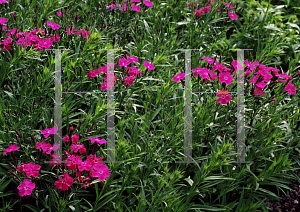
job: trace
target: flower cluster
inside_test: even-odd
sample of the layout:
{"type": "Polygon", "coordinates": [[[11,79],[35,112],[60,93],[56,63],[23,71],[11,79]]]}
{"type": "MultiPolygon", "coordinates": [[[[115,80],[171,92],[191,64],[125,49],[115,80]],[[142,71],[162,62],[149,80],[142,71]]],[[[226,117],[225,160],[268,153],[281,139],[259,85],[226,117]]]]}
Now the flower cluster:
{"type": "MultiPolygon", "coordinates": [[[[6,37],[3,42],[0,42],[0,44],[3,44],[2,49],[3,50],[11,50],[12,48],[13,39],[12,35],[17,40],[16,44],[19,45],[23,45],[23,49],[25,49],[25,46],[33,46],[37,49],[35,50],[38,51],[45,49],[49,49],[53,44],[53,42],[58,42],[60,41],[60,37],[58,33],[54,35],[50,34],[50,36],[49,37],[41,38],[37,35],[45,36],[45,29],[37,28],[39,29],[33,29],[32,31],[28,32],[22,32],[17,29],[13,28],[15,29],[11,29],[7,34],[6,32],[6,37]]],[[[77,34],[77,36],[83,35],[86,40],[90,34],[91,31],[87,31],[83,29],[78,31],[77,33],[75,32],[75,28],[74,26],[71,32],[67,27],[66,31],[69,36],[72,32],[72,34],[77,34]]],[[[47,26],[51,27],[53,31],[60,29],[60,25],[54,22],[47,22],[47,26]]],[[[3,24],[9,21],[7,19],[0,17],[0,24],[3,24]]],[[[7,27],[3,25],[2,30],[7,29],[7,27]]],[[[14,14],[13,15],[15,18],[14,14]]]]}
{"type": "MultiPolygon", "coordinates": [[[[206,13],[209,13],[211,9],[211,4],[207,5],[209,6],[199,8],[198,10],[196,9],[195,8],[194,13],[196,17],[200,17],[202,15],[206,13]]],[[[230,18],[231,19],[235,19],[236,21],[238,17],[237,16],[235,13],[231,13],[228,9],[228,14],[230,18]]],[[[224,3],[225,6],[231,9],[234,9],[234,7],[228,3],[224,3]]],[[[197,8],[199,4],[196,2],[194,2],[194,6],[197,8]]],[[[187,7],[191,7],[192,5],[191,3],[187,3],[187,7]]],[[[213,1],[215,0],[207,0],[211,3],[211,1],[215,2],[213,1]]],[[[222,10],[220,9],[216,10],[218,11],[222,10]]],[[[216,7],[218,4],[219,3],[216,3],[216,7]]],[[[222,4],[222,1],[221,2],[222,4]]]]}
{"type": "MultiPolygon", "coordinates": [[[[142,75],[141,70],[133,66],[131,67],[127,67],[128,66],[133,62],[136,63],[138,63],[138,58],[134,56],[129,57],[126,53],[126,58],[128,59],[123,58],[119,59],[119,61],[118,62],[120,67],[126,67],[126,70],[127,71],[129,76],[125,75],[125,79],[121,81],[124,81],[124,85],[132,85],[134,80],[138,74],[142,75]]],[[[105,76],[104,81],[101,85],[101,90],[103,91],[107,90],[107,89],[109,85],[109,89],[111,89],[112,85],[107,84],[107,65],[103,66],[105,67],[101,67],[95,70],[90,70],[90,72],[86,74],[89,79],[95,77],[101,73],[105,73],[105,76]]],[[[154,70],[155,68],[153,64],[151,62],[145,61],[144,64],[145,67],[150,70],[154,70]]],[[[114,76],[114,85],[117,80],[117,76],[114,76]]],[[[115,64],[114,67],[115,69],[115,64]]]]}
{"type": "MultiPolygon", "coordinates": [[[[263,90],[273,77],[277,77],[281,79],[278,81],[272,81],[276,83],[281,82],[288,81],[293,78],[285,73],[280,74],[277,72],[281,71],[272,67],[267,67],[263,65],[256,61],[252,63],[246,60],[244,60],[246,67],[246,71],[244,75],[246,76],[250,76],[254,70],[258,70],[254,74],[253,78],[251,79],[249,83],[256,83],[255,86],[254,95],[258,95],[260,96],[264,94],[263,90]]],[[[234,79],[233,75],[235,75],[236,71],[242,69],[240,68],[244,67],[235,60],[231,62],[232,68],[228,68],[221,64],[216,61],[215,64],[213,58],[206,58],[204,55],[203,60],[207,61],[211,66],[212,70],[205,68],[201,68],[197,67],[197,69],[192,69],[193,75],[195,78],[199,74],[207,82],[208,80],[213,81],[218,78],[219,78],[220,83],[225,83],[226,85],[230,85],[234,79]],[[218,70],[218,76],[212,71],[215,71],[218,70]],[[234,71],[232,76],[231,73],[232,71],[234,71]]],[[[231,100],[231,97],[227,90],[219,91],[216,95],[221,97],[217,101],[218,103],[225,104],[231,100]]],[[[296,89],[294,84],[287,82],[289,83],[285,86],[285,90],[289,92],[289,94],[296,94],[296,89]]],[[[180,80],[185,78],[185,73],[180,73],[173,77],[172,81],[178,82],[180,80]]]]}
{"type": "MultiPolygon", "coordinates": [[[[107,9],[112,9],[114,10],[117,5],[121,11],[126,11],[129,7],[125,4],[114,4],[112,3],[111,5],[107,6],[107,9]]],[[[131,4],[132,11],[141,12],[141,7],[135,4],[131,4]]],[[[149,1],[143,1],[144,4],[148,7],[153,7],[153,3],[149,1]]],[[[130,3],[139,3],[142,1],[138,0],[131,0],[130,3]]],[[[127,0],[124,0],[124,2],[127,2],[127,0]]]]}
{"type": "MultiPolygon", "coordinates": [[[[92,154],[86,155],[86,159],[84,162],[81,156],[87,151],[83,143],[81,144],[77,144],[80,138],[78,132],[72,135],[73,127],[70,127],[70,132],[69,134],[73,143],[70,145],[70,149],[71,153],[67,151],[64,152],[67,157],[65,161],[65,165],[72,171],[76,171],[76,176],[74,179],[70,176],[68,172],[64,171],[63,176],[59,176],[58,180],[54,182],[54,186],[58,189],[63,191],[67,191],[69,187],[73,185],[74,182],[80,186],[85,188],[91,184],[89,181],[93,178],[98,178],[102,182],[110,176],[110,171],[106,165],[102,161],[102,157],[97,158],[97,156],[92,154]],[[82,171],[88,171],[89,177],[82,176],[82,171]]],[[[21,173],[21,174],[25,173],[27,178],[38,178],[41,166],[37,164],[31,162],[27,163],[22,162],[21,165],[16,167],[10,164],[16,171],[21,173]]],[[[25,179],[18,187],[20,196],[31,195],[32,192],[36,187],[35,183],[31,181],[33,179],[25,179]]],[[[53,146],[49,143],[43,141],[36,143],[36,149],[42,149],[43,153],[51,154],[52,150],[57,150],[60,144],[54,144],[53,146]]],[[[61,166],[61,155],[53,153],[50,162],[50,166],[54,168],[56,164],[60,170],[64,170],[61,166]]],[[[51,128],[47,128],[41,131],[41,133],[46,139],[50,135],[54,135],[58,129],[56,126],[51,128]]],[[[97,138],[89,137],[91,143],[94,143],[94,151],[97,144],[102,144],[107,143],[104,139],[100,139],[96,136],[97,138]]],[[[7,152],[11,152],[20,149],[16,144],[11,144],[9,148],[5,149],[3,154],[4,156],[7,152]]],[[[70,141],[69,136],[66,136],[62,139],[66,142],[70,141]]],[[[11,173],[16,176],[12,171],[11,173]]]]}

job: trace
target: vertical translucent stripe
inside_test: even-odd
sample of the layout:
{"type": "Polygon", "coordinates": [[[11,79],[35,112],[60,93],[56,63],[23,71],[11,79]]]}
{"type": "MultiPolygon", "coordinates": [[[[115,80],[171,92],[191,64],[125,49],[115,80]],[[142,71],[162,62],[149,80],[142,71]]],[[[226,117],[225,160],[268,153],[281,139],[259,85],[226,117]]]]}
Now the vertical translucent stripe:
{"type": "Polygon", "coordinates": [[[191,50],[189,49],[190,50],[185,50],[185,95],[184,99],[185,101],[185,105],[184,110],[185,108],[184,114],[185,112],[184,121],[184,153],[185,157],[184,162],[187,163],[191,163],[192,161],[192,123],[191,102],[191,50]]]}
{"type": "Polygon", "coordinates": [[[237,53],[237,62],[243,66],[238,66],[237,75],[237,124],[237,162],[240,163],[245,163],[245,133],[244,112],[244,101],[245,103],[244,96],[244,50],[238,50],[237,53]]]}
{"type": "Polygon", "coordinates": [[[108,132],[107,141],[107,157],[108,155],[107,161],[110,163],[115,163],[115,140],[114,142],[115,137],[114,116],[114,65],[114,49],[111,49],[107,50],[107,134],[108,132]]]}
{"type": "Polygon", "coordinates": [[[56,150],[54,150],[55,154],[60,154],[58,155],[62,156],[62,127],[61,129],[62,122],[62,118],[61,99],[61,89],[62,85],[61,80],[61,50],[57,49],[55,49],[55,100],[54,119],[54,126],[58,128],[58,130],[54,136],[54,144],[59,144],[59,148],[56,150]]]}

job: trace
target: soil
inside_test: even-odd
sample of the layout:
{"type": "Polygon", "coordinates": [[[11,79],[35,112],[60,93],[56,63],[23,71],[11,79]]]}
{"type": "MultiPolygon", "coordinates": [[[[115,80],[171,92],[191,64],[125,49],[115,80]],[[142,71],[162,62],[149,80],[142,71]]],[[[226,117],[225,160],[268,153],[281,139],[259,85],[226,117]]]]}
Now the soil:
{"type": "MultiPolygon", "coordinates": [[[[266,198],[267,207],[271,209],[271,210],[268,211],[275,212],[300,212],[300,185],[296,180],[290,179],[292,180],[288,180],[293,184],[291,184],[288,186],[294,190],[292,191],[287,190],[286,195],[282,192],[278,193],[276,189],[275,190],[269,189],[267,187],[267,190],[271,191],[278,195],[280,198],[279,202],[274,200],[266,198]]],[[[300,178],[300,172],[298,169],[298,175],[300,178]]]]}

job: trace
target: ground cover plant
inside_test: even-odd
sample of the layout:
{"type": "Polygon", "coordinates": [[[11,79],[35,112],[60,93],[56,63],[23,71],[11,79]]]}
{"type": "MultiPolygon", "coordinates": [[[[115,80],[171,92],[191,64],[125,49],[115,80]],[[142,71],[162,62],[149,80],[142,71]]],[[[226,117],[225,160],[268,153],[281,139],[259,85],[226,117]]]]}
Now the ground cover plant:
{"type": "MultiPolygon", "coordinates": [[[[87,0],[0,0],[0,197],[0,211],[221,211],[270,211],[265,198],[279,200],[279,194],[292,189],[288,180],[292,179],[300,183],[299,169],[300,143],[299,91],[300,81],[299,30],[300,2],[291,0],[262,1],[246,0],[229,1],[210,0],[184,1],[162,0],[152,1],[134,0],[104,1],[87,0]],[[185,113],[186,63],[185,52],[179,49],[191,49],[191,83],[192,91],[203,91],[203,93],[192,92],[192,159],[194,163],[176,163],[184,160],[185,113]],[[237,86],[237,70],[244,66],[245,114],[245,160],[254,163],[236,163],[237,123],[237,97],[235,93],[237,86]],[[61,73],[62,146],[57,145],[53,140],[57,130],[54,121],[55,95],[55,49],[61,49],[61,73]],[[122,163],[104,163],[107,159],[107,90],[114,88],[115,158],[122,163]],[[108,83],[107,49],[118,49],[114,54],[114,83],[108,83]],[[253,49],[244,51],[243,65],[238,62],[236,49],[253,49]],[[61,155],[54,153],[59,147],[63,150],[61,155]]],[[[284,208],[290,212],[300,210],[298,205],[290,206],[284,208]]]]}

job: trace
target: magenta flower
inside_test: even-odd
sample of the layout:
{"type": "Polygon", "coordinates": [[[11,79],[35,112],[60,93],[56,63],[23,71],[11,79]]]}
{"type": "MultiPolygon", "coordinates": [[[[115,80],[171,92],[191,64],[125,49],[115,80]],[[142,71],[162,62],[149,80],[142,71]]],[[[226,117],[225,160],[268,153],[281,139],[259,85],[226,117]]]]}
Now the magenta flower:
{"type": "Polygon", "coordinates": [[[267,85],[265,83],[261,82],[259,83],[258,83],[254,86],[261,88],[262,89],[267,85]]]}
{"type": "Polygon", "coordinates": [[[65,136],[64,138],[63,136],[63,141],[65,142],[69,142],[70,141],[69,136],[65,136]]]}
{"type": "Polygon", "coordinates": [[[53,22],[47,22],[47,26],[51,26],[52,29],[55,30],[60,28],[60,25],[55,23],[56,22],[51,23],[53,22]]]}
{"type": "Polygon", "coordinates": [[[119,10],[124,11],[126,11],[128,7],[126,4],[123,4],[123,7],[121,4],[121,8],[120,6],[119,10]]]}
{"type": "Polygon", "coordinates": [[[228,11],[228,12],[230,19],[234,19],[237,20],[238,18],[236,14],[234,13],[230,13],[230,11],[228,11]]]}
{"type": "Polygon", "coordinates": [[[145,61],[144,64],[145,67],[150,70],[154,70],[155,68],[153,64],[149,62],[145,61]]]}
{"type": "Polygon", "coordinates": [[[98,177],[99,181],[103,182],[104,180],[110,176],[110,171],[106,165],[102,163],[97,163],[99,164],[95,164],[93,167],[94,170],[90,171],[89,175],[91,176],[89,177],[98,177]]]}
{"type": "Polygon", "coordinates": [[[126,66],[130,64],[131,63],[130,60],[127,60],[123,58],[122,57],[119,61],[119,65],[122,66],[126,66]]]}
{"type": "Polygon", "coordinates": [[[71,137],[73,143],[77,143],[79,139],[79,134],[77,133],[71,137]]]}
{"type": "Polygon", "coordinates": [[[139,0],[131,0],[131,3],[138,3],[142,1],[139,0]]]}
{"type": "Polygon", "coordinates": [[[54,185],[59,189],[63,190],[64,191],[68,190],[68,186],[69,188],[73,183],[73,178],[69,176],[67,172],[64,173],[64,178],[63,180],[61,175],[59,178],[59,181],[55,181],[54,185]]]}
{"type": "Polygon", "coordinates": [[[225,91],[218,91],[217,96],[221,96],[220,97],[217,101],[217,103],[221,103],[222,105],[226,105],[227,103],[227,102],[231,101],[232,97],[231,96],[227,90],[223,90],[225,91]]]}
{"type": "Polygon", "coordinates": [[[272,101],[276,101],[275,97],[274,99],[273,97],[272,101]]]}
{"type": "Polygon", "coordinates": [[[14,144],[10,144],[9,148],[5,149],[4,150],[3,155],[7,154],[6,153],[15,151],[19,149],[19,147],[18,146],[14,144]]]}
{"type": "Polygon", "coordinates": [[[254,94],[255,95],[263,96],[262,95],[266,93],[261,90],[263,89],[259,87],[255,87],[254,94]]]}
{"type": "Polygon", "coordinates": [[[231,61],[233,62],[231,63],[236,71],[237,70],[239,69],[239,70],[243,69],[243,65],[241,64],[236,60],[233,60],[235,61],[231,61]]]}
{"type": "Polygon", "coordinates": [[[149,1],[143,1],[144,4],[148,7],[153,7],[153,3],[149,1]]]}
{"type": "Polygon", "coordinates": [[[89,137],[89,139],[91,140],[91,144],[92,143],[96,142],[100,144],[108,143],[104,140],[106,139],[102,139],[100,140],[96,135],[96,138],[89,137]]]}
{"type": "Polygon", "coordinates": [[[63,15],[62,14],[59,10],[56,14],[59,16],[63,15]]]}
{"type": "Polygon", "coordinates": [[[180,79],[185,79],[185,73],[181,73],[177,74],[177,75],[173,77],[172,81],[178,82],[180,79]]]}
{"type": "Polygon", "coordinates": [[[26,179],[17,187],[19,191],[19,195],[22,196],[27,195],[31,195],[32,191],[35,187],[35,185],[30,179],[26,179]]]}
{"type": "Polygon", "coordinates": [[[128,67],[125,69],[130,71],[127,73],[131,76],[136,76],[138,74],[142,75],[141,70],[139,70],[135,67],[128,67]]]}
{"type": "Polygon", "coordinates": [[[204,10],[203,12],[201,8],[198,10],[195,9],[194,12],[196,17],[200,17],[203,13],[204,15],[204,10]]]}
{"type": "Polygon", "coordinates": [[[24,164],[22,161],[22,165],[17,167],[20,172],[23,173],[23,171],[25,172],[27,177],[33,176],[34,177],[38,177],[40,168],[41,168],[41,166],[37,164],[35,164],[31,162],[27,164],[24,164]]]}
{"type": "Polygon", "coordinates": [[[132,85],[133,83],[134,78],[135,80],[135,76],[131,75],[133,76],[127,77],[129,76],[125,76],[125,80],[124,85],[132,85]]]}
{"type": "Polygon", "coordinates": [[[45,138],[48,138],[50,134],[56,134],[56,133],[58,129],[58,128],[54,126],[55,127],[49,128],[45,128],[47,129],[42,130],[41,134],[43,134],[45,138]]]}
{"type": "Polygon", "coordinates": [[[8,22],[8,20],[4,18],[0,17],[0,24],[4,24],[4,23],[8,22]]]}
{"type": "Polygon", "coordinates": [[[130,57],[126,54],[127,59],[131,62],[129,63],[133,62],[138,63],[138,58],[133,56],[131,57],[130,57]]]}
{"type": "Polygon", "coordinates": [[[80,154],[84,154],[86,151],[86,147],[85,149],[84,144],[78,145],[72,144],[70,147],[70,149],[74,151],[74,153],[77,153],[79,151],[80,154]]]}
{"type": "Polygon", "coordinates": [[[285,88],[285,90],[289,92],[289,94],[294,94],[295,96],[296,92],[296,88],[294,84],[288,83],[285,88]]]}
{"type": "Polygon", "coordinates": [[[114,9],[116,5],[112,3],[111,5],[107,6],[107,9],[112,8],[110,9],[114,9]]]}
{"type": "Polygon", "coordinates": [[[213,71],[218,70],[221,72],[226,68],[220,63],[219,64],[216,60],[216,65],[213,65],[212,67],[213,71]]]}
{"type": "Polygon", "coordinates": [[[50,160],[50,164],[49,165],[53,167],[54,167],[54,163],[57,163],[59,166],[61,163],[61,155],[53,153],[52,155],[53,159],[50,160]]]}
{"type": "Polygon", "coordinates": [[[8,3],[8,1],[2,0],[0,0],[0,4],[4,3],[8,3]]]}
{"type": "Polygon", "coordinates": [[[224,3],[226,7],[230,7],[230,9],[234,9],[235,8],[231,5],[229,4],[231,3],[224,3]]]}
{"type": "Polygon", "coordinates": [[[231,84],[231,83],[234,79],[234,77],[230,75],[230,74],[226,72],[227,73],[222,72],[221,74],[220,72],[219,79],[221,83],[225,83],[224,82],[228,85],[231,84]]]}
{"type": "Polygon", "coordinates": [[[249,83],[256,83],[256,82],[259,77],[259,75],[256,75],[256,77],[255,75],[249,83]]]}
{"type": "Polygon", "coordinates": [[[213,64],[214,60],[211,58],[206,58],[204,55],[203,60],[208,60],[206,61],[210,64],[213,64]]]}
{"type": "Polygon", "coordinates": [[[73,131],[73,127],[70,127],[70,131],[73,131]]]}

